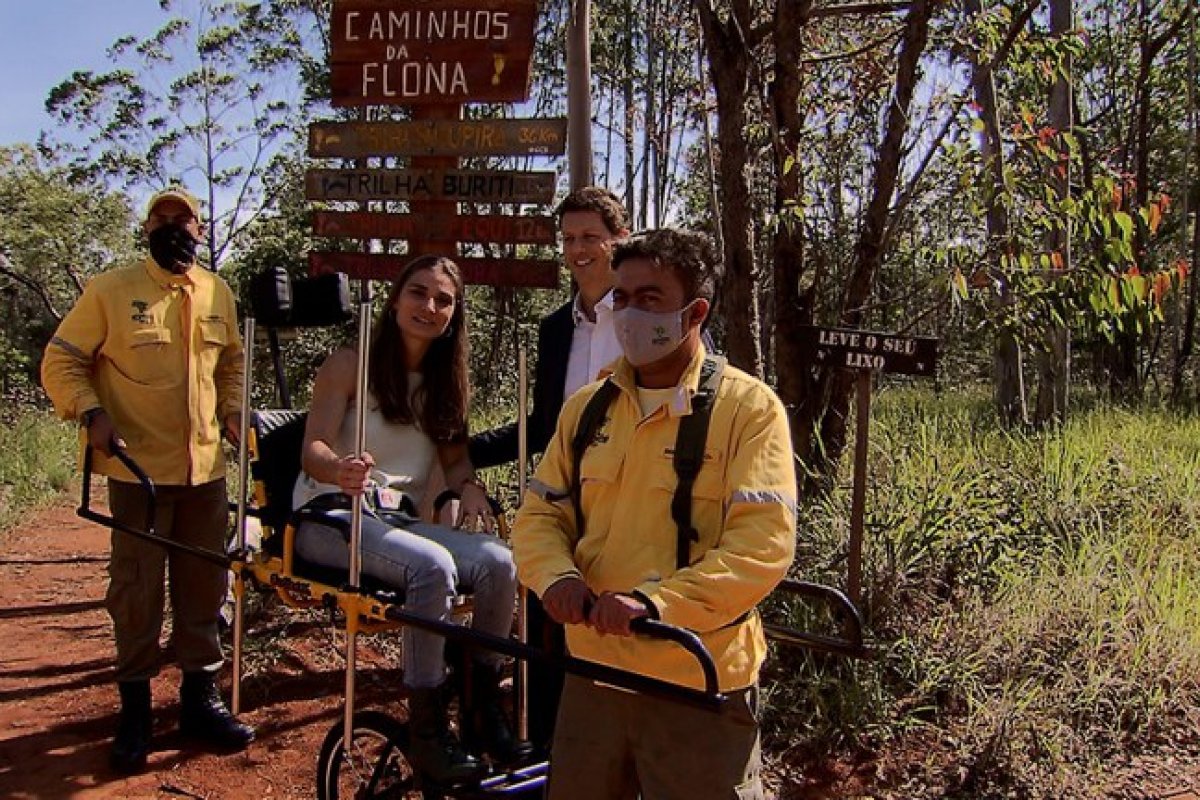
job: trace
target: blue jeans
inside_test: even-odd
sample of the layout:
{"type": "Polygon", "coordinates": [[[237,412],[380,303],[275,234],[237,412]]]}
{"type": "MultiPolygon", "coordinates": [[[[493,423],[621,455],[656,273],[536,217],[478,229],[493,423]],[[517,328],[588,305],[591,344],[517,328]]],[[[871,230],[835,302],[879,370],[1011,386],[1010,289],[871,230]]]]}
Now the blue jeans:
{"type": "MultiPolygon", "coordinates": [[[[516,572],[510,549],[495,536],[471,533],[390,514],[387,522],[366,512],[362,520],[362,572],[404,592],[406,610],[413,614],[442,621],[447,621],[458,586],[473,595],[472,628],[504,638],[511,634],[517,586],[516,572]]],[[[404,684],[413,689],[439,686],[445,678],[444,637],[406,625],[403,629],[403,652],[404,684]]],[[[340,530],[313,522],[303,522],[296,533],[296,550],[303,559],[326,566],[348,570],[350,550],[340,530]]],[[[478,647],[472,656],[481,663],[498,667],[503,656],[478,647]]],[[[334,509],[328,516],[348,521],[352,513],[334,509]]]]}

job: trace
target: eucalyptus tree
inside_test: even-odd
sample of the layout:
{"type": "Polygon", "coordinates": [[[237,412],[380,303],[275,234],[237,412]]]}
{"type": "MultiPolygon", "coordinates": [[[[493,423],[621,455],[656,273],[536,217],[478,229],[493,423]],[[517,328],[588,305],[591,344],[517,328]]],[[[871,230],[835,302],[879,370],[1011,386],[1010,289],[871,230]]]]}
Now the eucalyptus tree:
{"type": "Polygon", "coordinates": [[[257,216],[273,199],[263,180],[279,151],[297,133],[308,81],[318,77],[295,68],[319,42],[297,24],[305,12],[319,13],[318,4],[284,0],[251,3],[232,0],[161,0],[162,23],[149,37],[121,36],[108,50],[113,67],[105,72],[77,71],[51,90],[45,106],[59,127],[43,135],[42,151],[68,164],[73,175],[113,180],[125,188],[146,190],[182,183],[201,196],[209,212],[207,235],[212,265],[216,268],[257,216]]]}

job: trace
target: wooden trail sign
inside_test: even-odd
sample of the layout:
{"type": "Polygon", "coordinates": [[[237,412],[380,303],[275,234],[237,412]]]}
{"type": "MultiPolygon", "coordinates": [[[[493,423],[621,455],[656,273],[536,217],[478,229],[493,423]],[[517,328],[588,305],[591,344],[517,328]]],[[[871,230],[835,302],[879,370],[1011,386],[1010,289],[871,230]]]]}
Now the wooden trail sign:
{"type": "Polygon", "coordinates": [[[933,376],[936,370],[937,354],[937,339],[925,337],[908,337],[893,334],[856,330],[807,326],[801,330],[800,343],[808,355],[811,363],[822,366],[862,369],[921,376],[933,376]]]}
{"type": "Polygon", "coordinates": [[[536,0],[426,0],[404,3],[389,3],[378,0],[334,0],[330,28],[332,102],[336,106],[438,104],[472,102],[522,102],[528,97],[537,5],[536,0]]]}
{"type": "Polygon", "coordinates": [[[305,183],[306,198],[310,200],[347,201],[391,200],[440,200],[483,203],[549,203],[554,197],[556,174],[552,171],[524,172],[509,172],[424,169],[426,170],[318,169],[307,171],[305,183]]]}
{"type": "Polygon", "coordinates": [[[541,216],[489,215],[459,216],[440,214],[400,214],[365,212],[340,212],[318,211],[313,214],[313,231],[317,236],[387,239],[410,239],[417,238],[440,242],[464,242],[526,244],[554,244],[557,238],[554,218],[541,216]]]}
{"type": "MultiPolygon", "coordinates": [[[[447,254],[460,268],[465,283],[515,287],[554,288],[558,282],[558,262],[551,260],[530,260],[499,258],[464,257],[454,254],[452,244],[447,254]]],[[[308,256],[310,273],[314,275],[330,272],[342,272],[355,279],[394,280],[412,259],[412,255],[401,255],[343,252],[310,252],[308,256]]]]}
{"type": "Polygon", "coordinates": [[[496,119],[492,120],[437,120],[390,122],[316,122],[309,126],[308,155],[318,158],[417,155],[417,156],[560,155],[565,152],[567,123],[565,119],[496,119]]]}
{"type": "Polygon", "coordinates": [[[909,337],[886,333],[848,329],[805,326],[800,331],[800,343],[810,364],[855,370],[857,374],[855,451],[848,558],[847,593],[856,604],[861,598],[861,590],[870,408],[873,373],[880,372],[932,377],[936,374],[937,339],[926,337],[909,337]]]}

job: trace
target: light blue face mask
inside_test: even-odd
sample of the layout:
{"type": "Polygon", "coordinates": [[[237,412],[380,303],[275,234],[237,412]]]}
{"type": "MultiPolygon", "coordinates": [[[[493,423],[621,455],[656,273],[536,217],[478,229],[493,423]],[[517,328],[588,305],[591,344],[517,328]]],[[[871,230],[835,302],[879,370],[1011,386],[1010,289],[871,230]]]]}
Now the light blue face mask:
{"type": "Polygon", "coordinates": [[[677,311],[651,312],[627,306],[613,312],[614,331],[626,359],[633,367],[640,367],[654,362],[674,352],[680,345],[684,337],[683,317],[695,301],[677,311]]]}

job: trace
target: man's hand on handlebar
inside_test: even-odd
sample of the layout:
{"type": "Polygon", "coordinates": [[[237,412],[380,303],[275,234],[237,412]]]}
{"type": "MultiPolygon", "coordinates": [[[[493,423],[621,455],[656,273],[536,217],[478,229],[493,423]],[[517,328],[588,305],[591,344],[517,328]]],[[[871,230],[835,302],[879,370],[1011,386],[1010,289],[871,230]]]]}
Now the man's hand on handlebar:
{"type": "Polygon", "coordinates": [[[632,636],[630,626],[632,621],[636,619],[651,616],[644,602],[632,595],[622,593],[604,592],[595,602],[588,617],[588,622],[598,633],[622,636],[632,636]]]}
{"type": "Polygon", "coordinates": [[[119,449],[126,449],[126,443],[116,431],[108,414],[102,408],[90,420],[87,429],[88,444],[107,457],[112,457],[115,451],[119,449]]]}
{"type": "Polygon", "coordinates": [[[589,610],[596,601],[595,596],[582,579],[575,577],[568,577],[555,582],[546,590],[541,599],[546,613],[558,624],[588,624],[589,610]]]}

